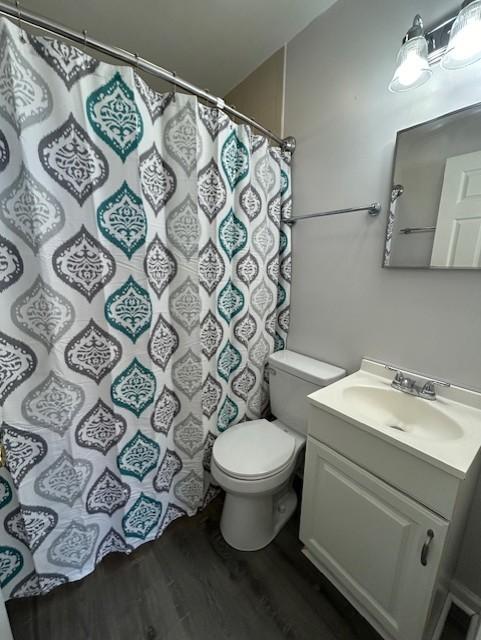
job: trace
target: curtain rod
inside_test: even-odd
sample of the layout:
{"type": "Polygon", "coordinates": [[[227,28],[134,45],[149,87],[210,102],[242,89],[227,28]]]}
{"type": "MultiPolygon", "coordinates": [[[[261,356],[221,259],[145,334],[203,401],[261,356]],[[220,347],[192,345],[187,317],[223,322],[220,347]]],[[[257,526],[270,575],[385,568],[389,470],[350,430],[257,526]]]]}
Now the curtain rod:
{"type": "Polygon", "coordinates": [[[89,36],[85,30],[81,33],[34,13],[20,8],[18,3],[14,6],[0,0],[0,14],[18,21],[19,28],[21,22],[40,29],[56,36],[64,38],[81,45],[86,46],[132,66],[181,88],[194,95],[214,105],[219,109],[256,129],[279,144],[282,149],[286,151],[294,152],[296,144],[295,138],[290,136],[283,139],[253,119],[238,111],[232,106],[226,104],[224,100],[215,96],[191,83],[179,77],[175,73],[157,65],[129,51],[103,43],[89,36]]]}

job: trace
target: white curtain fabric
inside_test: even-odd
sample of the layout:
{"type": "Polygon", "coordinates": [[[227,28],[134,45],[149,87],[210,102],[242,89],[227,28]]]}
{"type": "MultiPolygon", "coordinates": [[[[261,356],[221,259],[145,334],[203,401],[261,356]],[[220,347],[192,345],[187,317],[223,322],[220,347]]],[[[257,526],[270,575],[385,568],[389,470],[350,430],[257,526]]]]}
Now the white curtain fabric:
{"type": "Polygon", "coordinates": [[[209,471],[210,453],[216,435],[241,420],[260,418],[269,406],[265,365],[270,352],[284,347],[289,322],[290,230],[280,219],[290,217],[291,199],[289,157],[244,126],[235,125],[222,111],[199,104],[194,96],[155,93],[131,68],[108,66],[63,42],[25,34],[7,21],[0,21],[0,367],[1,437],[8,461],[0,476],[0,582],[5,598],[42,594],[61,584],[85,576],[111,551],[131,552],[137,546],[160,535],[175,517],[195,514],[212,494],[209,471]]]}

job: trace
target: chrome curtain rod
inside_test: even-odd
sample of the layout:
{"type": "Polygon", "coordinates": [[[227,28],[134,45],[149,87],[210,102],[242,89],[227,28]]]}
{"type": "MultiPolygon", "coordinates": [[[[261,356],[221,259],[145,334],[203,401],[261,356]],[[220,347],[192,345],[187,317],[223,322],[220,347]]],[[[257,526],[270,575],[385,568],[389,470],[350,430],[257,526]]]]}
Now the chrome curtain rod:
{"type": "Polygon", "coordinates": [[[291,225],[297,222],[297,221],[340,214],[367,211],[372,216],[377,216],[381,211],[381,205],[378,201],[365,206],[328,211],[329,212],[323,212],[307,214],[287,219],[283,219],[283,222],[291,225]]]}
{"type": "Polygon", "coordinates": [[[219,109],[256,129],[279,144],[282,149],[286,151],[294,152],[296,144],[295,138],[290,136],[283,139],[253,119],[243,114],[220,98],[215,96],[191,83],[179,77],[175,73],[157,65],[129,51],[103,43],[89,36],[86,31],[78,32],[32,12],[20,8],[18,3],[14,6],[0,0],[0,14],[17,21],[19,26],[22,21],[27,25],[38,28],[51,34],[64,38],[82,46],[86,46],[168,82],[214,105],[219,109]]]}

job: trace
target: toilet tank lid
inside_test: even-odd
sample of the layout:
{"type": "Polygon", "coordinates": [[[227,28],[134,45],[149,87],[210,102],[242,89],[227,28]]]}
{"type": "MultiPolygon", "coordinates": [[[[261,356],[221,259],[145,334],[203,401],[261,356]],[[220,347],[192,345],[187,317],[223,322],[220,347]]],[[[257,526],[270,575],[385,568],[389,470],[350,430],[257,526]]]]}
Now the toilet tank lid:
{"type": "Polygon", "coordinates": [[[274,369],[281,370],[322,387],[332,383],[340,379],[346,375],[346,371],[341,368],[315,359],[289,350],[282,350],[274,353],[269,356],[269,364],[274,369]]]}

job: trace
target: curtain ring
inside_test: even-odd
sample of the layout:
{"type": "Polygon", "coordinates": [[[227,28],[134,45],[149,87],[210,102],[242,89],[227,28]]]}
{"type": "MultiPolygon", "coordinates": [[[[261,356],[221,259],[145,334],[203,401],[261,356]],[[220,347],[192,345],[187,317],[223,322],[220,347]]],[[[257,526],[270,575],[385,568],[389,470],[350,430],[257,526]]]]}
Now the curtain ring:
{"type": "Polygon", "coordinates": [[[139,60],[139,55],[138,53],[134,53],[135,61],[134,65],[138,70],[139,60]]]}
{"type": "Polygon", "coordinates": [[[21,12],[20,5],[18,0],[15,0],[15,4],[17,13],[17,25],[20,32],[20,36],[19,37],[22,42],[26,42],[23,34],[23,30],[21,24],[21,12]]]}
{"type": "Polygon", "coordinates": [[[85,29],[84,28],[82,32],[83,36],[83,44],[85,48],[87,45],[87,30],[85,29]]]}
{"type": "MultiPolygon", "coordinates": [[[[173,101],[175,104],[176,100],[176,86],[177,86],[174,82],[173,85],[173,101]]],[[[172,74],[175,80],[176,77],[176,72],[174,71],[172,71],[172,74]]]]}

